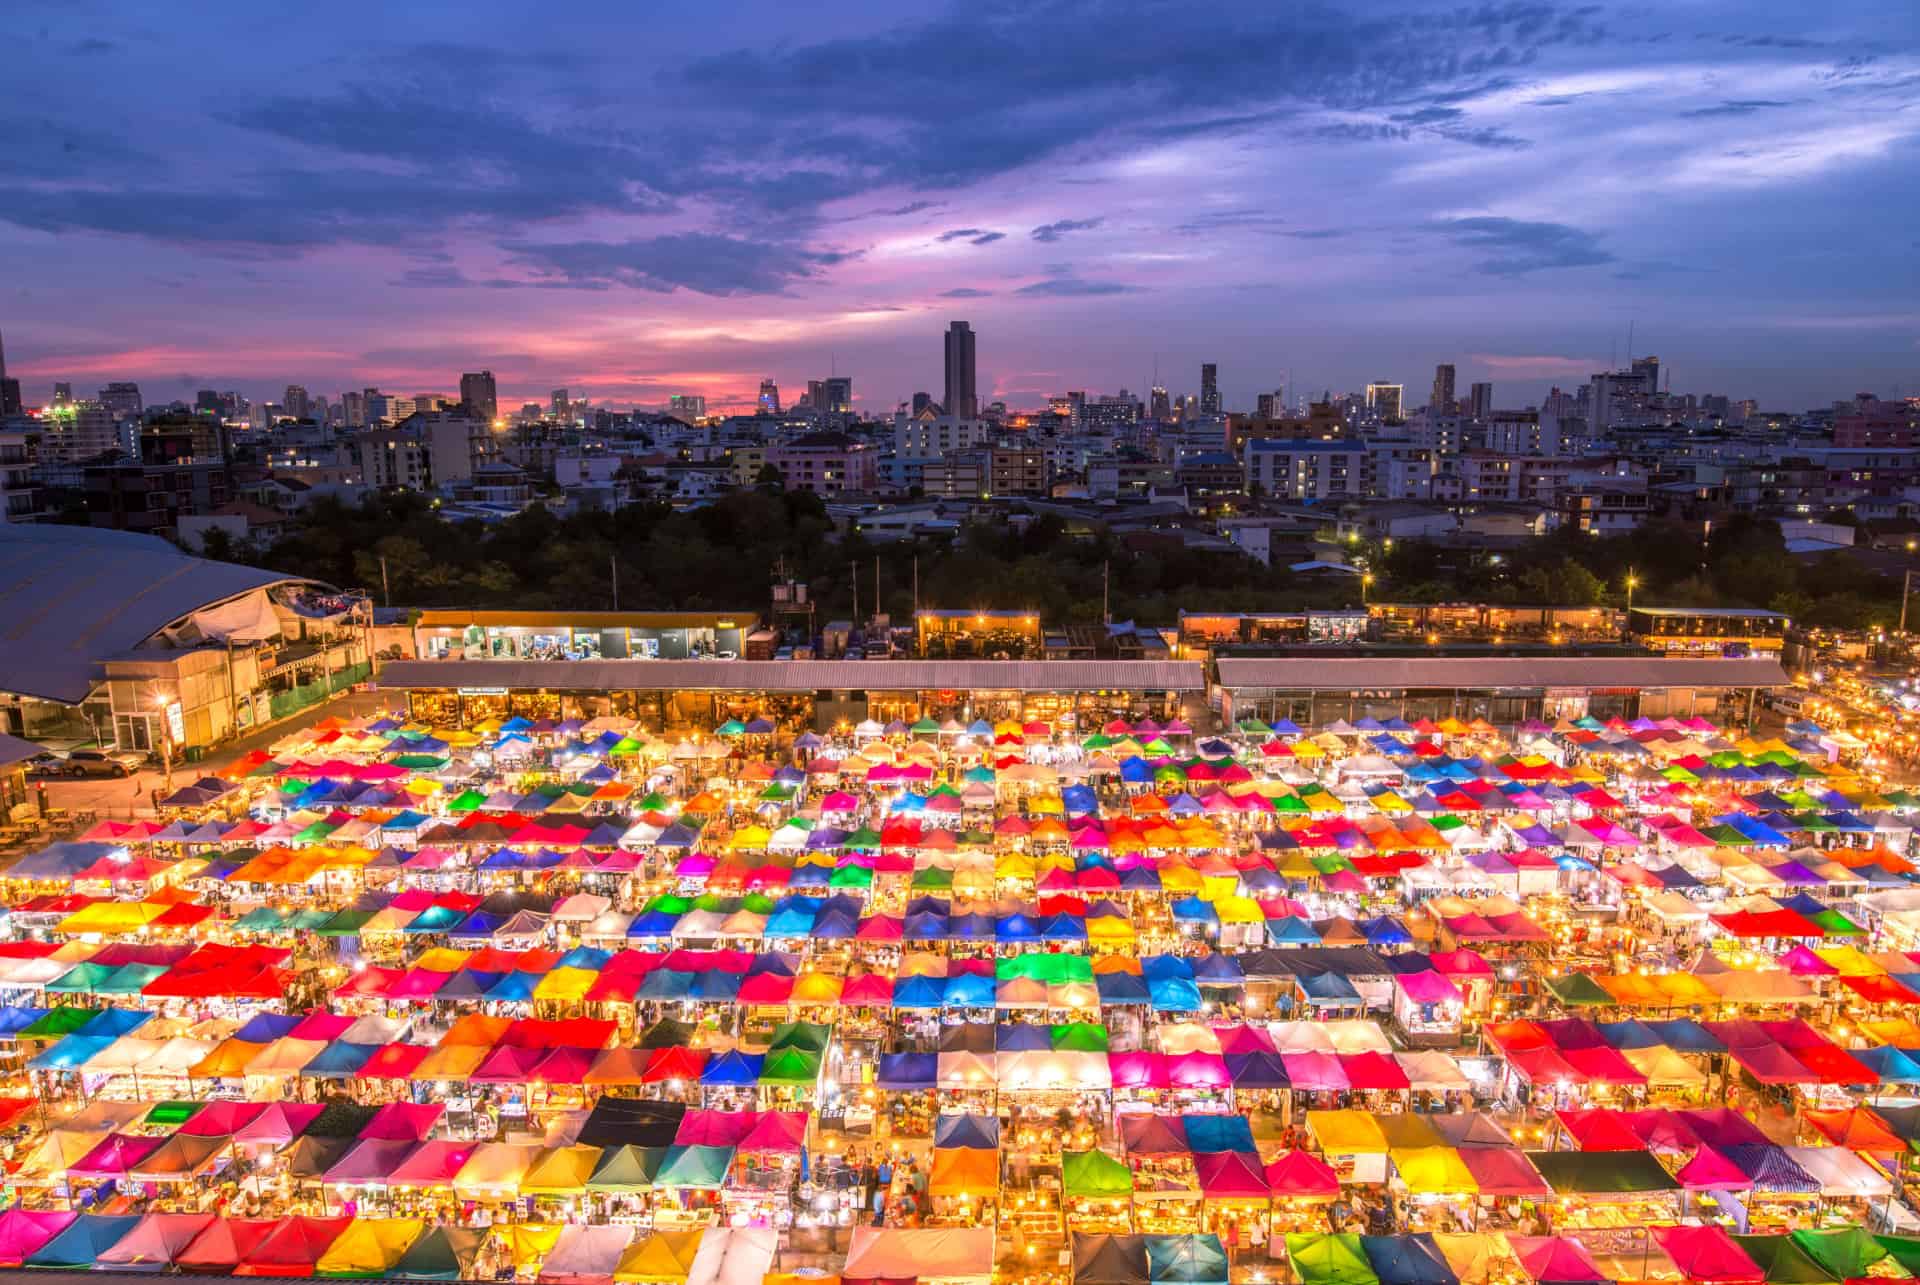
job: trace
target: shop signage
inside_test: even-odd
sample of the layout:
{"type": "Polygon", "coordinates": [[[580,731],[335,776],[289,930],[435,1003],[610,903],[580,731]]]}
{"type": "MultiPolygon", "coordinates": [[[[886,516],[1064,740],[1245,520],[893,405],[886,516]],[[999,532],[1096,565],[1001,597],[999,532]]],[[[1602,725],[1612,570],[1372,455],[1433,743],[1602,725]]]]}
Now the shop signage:
{"type": "Polygon", "coordinates": [[[457,696],[504,696],[508,694],[507,687],[461,687],[457,689],[457,696]]]}

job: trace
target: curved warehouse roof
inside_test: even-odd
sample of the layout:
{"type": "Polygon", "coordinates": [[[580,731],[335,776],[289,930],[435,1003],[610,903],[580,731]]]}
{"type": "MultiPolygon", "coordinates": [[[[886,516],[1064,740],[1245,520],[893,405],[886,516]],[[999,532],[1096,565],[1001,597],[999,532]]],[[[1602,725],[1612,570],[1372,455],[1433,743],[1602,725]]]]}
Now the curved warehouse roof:
{"type": "Polygon", "coordinates": [[[680,659],[618,659],[591,661],[457,660],[387,662],[380,670],[379,684],[391,688],[508,687],[565,690],[682,690],[765,691],[864,690],[988,690],[1054,692],[1110,690],[1201,691],[1206,687],[1199,662],[1177,661],[810,660],[778,661],[680,659]]]}
{"type": "Polygon", "coordinates": [[[192,557],[159,537],[85,527],[0,523],[0,690],[72,704],[84,699],[97,677],[100,661],[132,649],[181,617],[257,589],[301,580],[275,572],[192,557]]]}

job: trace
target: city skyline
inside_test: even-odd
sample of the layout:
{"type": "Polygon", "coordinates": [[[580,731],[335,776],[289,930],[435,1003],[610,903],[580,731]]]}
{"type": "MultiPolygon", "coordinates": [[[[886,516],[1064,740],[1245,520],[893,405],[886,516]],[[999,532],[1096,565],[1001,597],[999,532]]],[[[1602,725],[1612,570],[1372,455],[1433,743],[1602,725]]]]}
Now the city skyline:
{"type": "Polygon", "coordinates": [[[1066,389],[1197,392],[1201,362],[1218,362],[1223,404],[1251,410],[1260,391],[1353,391],[1384,378],[1424,392],[1442,362],[1516,406],[1626,361],[1628,350],[1660,353],[1679,390],[1721,393],[1785,410],[1916,388],[1915,239],[1902,214],[1920,184],[1920,45],[1906,5],[1855,3],[1812,18],[1785,5],[1710,4],[1662,14],[1528,4],[1470,11],[1406,4],[1347,14],[1085,3],[1044,9],[840,6],[805,14],[754,4],[725,12],[574,10],[529,24],[507,10],[386,14],[375,46],[336,11],[250,20],[244,37],[302,51],[298,72],[249,60],[219,12],[181,13],[154,30],[127,7],[79,17],[48,9],[25,43],[0,235],[9,268],[10,369],[39,403],[57,379],[84,391],[126,379],[160,402],[203,387],[455,393],[462,371],[493,370],[503,411],[563,386],[599,403],[661,405],[683,392],[718,410],[749,410],[767,377],[785,389],[850,372],[866,414],[944,386],[936,333],[964,318],[978,336],[979,400],[1030,406],[1066,389]],[[206,92],[155,100],[150,87],[190,57],[209,72],[206,92]],[[650,61],[638,76],[627,55],[643,36],[650,61]]]}

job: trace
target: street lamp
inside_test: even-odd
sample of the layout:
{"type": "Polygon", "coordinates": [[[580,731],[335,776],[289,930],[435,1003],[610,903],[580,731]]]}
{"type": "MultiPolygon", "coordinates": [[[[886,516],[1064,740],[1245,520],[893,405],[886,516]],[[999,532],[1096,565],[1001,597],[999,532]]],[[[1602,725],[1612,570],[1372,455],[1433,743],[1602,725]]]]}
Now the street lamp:
{"type": "Polygon", "coordinates": [[[1637,585],[1637,577],[1630,567],[1625,578],[1627,620],[1625,622],[1625,629],[1629,636],[1631,632],[1631,616],[1633,592],[1637,585]]]}
{"type": "Polygon", "coordinates": [[[152,702],[160,712],[160,747],[163,769],[163,788],[170,795],[173,787],[171,752],[172,744],[171,719],[176,702],[163,692],[156,691],[152,702]]]}
{"type": "Polygon", "coordinates": [[[1362,601],[1363,609],[1367,604],[1367,591],[1374,578],[1370,572],[1362,575],[1361,579],[1362,595],[1362,601]]]}

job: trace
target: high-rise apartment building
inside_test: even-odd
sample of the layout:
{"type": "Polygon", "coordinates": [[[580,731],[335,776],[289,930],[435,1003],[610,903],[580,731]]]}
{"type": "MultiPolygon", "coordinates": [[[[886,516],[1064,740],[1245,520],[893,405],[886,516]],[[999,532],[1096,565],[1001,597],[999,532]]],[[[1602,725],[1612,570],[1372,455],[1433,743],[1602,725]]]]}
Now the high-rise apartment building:
{"type": "Polygon", "coordinates": [[[1452,364],[1440,364],[1436,367],[1429,405],[1435,413],[1450,414],[1455,410],[1456,391],[1456,367],[1452,364]]]}
{"type": "Polygon", "coordinates": [[[362,428],[367,426],[367,410],[365,394],[359,391],[348,390],[342,393],[342,405],[345,424],[351,428],[362,428]]]}
{"type": "Polygon", "coordinates": [[[571,403],[569,390],[565,388],[553,389],[550,395],[549,410],[550,417],[557,420],[571,419],[571,403]]]}
{"type": "Polygon", "coordinates": [[[1222,405],[1217,378],[1217,363],[1204,363],[1201,367],[1200,413],[1204,415],[1217,415],[1221,413],[1222,405]]]}
{"type": "Polygon", "coordinates": [[[118,417],[138,417],[144,408],[138,385],[132,382],[111,382],[99,391],[98,402],[118,417]]]}
{"type": "Polygon", "coordinates": [[[310,399],[307,388],[291,384],[286,386],[281,405],[283,413],[289,417],[303,420],[311,417],[310,399]]]}
{"type": "Polygon", "coordinates": [[[1172,406],[1168,391],[1165,387],[1156,385],[1151,388],[1149,402],[1149,417],[1155,421],[1163,422],[1170,420],[1172,415],[1172,406]]]}
{"type": "Polygon", "coordinates": [[[944,346],[945,390],[944,408],[949,416],[967,419],[977,418],[979,406],[977,392],[975,335],[967,321],[953,321],[946,333],[944,346]]]}
{"type": "Polygon", "coordinates": [[[779,389],[776,380],[770,377],[761,380],[757,403],[758,409],[762,412],[770,414],[779,414],[782,408],[779,389]]]}
{"type": "Polygon", "coordinates": [[[669,398],[669,413],[677,417],[688,419],[704,418],[707,412],[705,395],[685,394],[674,394],[669,398]]]}
{"type": "Polygon", "coordinates": [[[498,416],[497,390],[494,375],[489,369],[476,372],[463,373],[460,380],[460,399],[468,414],[491,424],[498,416]]]}

